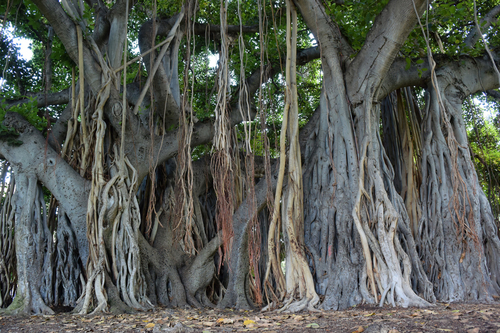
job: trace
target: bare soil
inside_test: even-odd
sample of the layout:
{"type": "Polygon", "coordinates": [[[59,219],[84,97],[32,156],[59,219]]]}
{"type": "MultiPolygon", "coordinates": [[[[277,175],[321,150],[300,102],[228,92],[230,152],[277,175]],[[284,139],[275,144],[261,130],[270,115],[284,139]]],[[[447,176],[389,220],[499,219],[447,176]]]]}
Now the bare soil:
{"type": "Polygon", "coordinates": [[[432,307],[423,309],[362,306],[343,311],[325,311],[291,314],[272,312],[240,311],[204,309],[172,309],[160,308],[151,312],[117,315],[108,314],[93,316],[83,316],[64,313],[47,316],[16,317],[0,316],[0,332],[38,332],[42,333],[57,332],[171,332],[179,333],[188,332],[236,332],[249,331],[274,333],[295,332],[360,332],[371,333],[426,332],[465,332],[469,333],[490,332],[500,333],[500,302],[488,304],[438,304],[432,307]]]}

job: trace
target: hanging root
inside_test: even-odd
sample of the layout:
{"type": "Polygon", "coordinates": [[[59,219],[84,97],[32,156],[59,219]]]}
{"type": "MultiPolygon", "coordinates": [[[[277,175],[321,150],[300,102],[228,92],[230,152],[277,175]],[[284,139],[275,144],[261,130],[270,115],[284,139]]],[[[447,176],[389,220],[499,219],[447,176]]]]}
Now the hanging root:
{"type": "MultiPolygon", "coordinates": [[[[286,251],[285,276],[286,295],[285,304],[279,311],[297,312],[306,309],[313,311],[320,300],[316,292],[311,272],[303,250],[304,237],[302,166],[298,133],[298,110],[296,74],[297,22],[297,10],[291,1],[287,1],[287,29],[286,100],[280,142],[280,171],[271,227],[274,228],[279,212],[280,200],[282,207],[283,233],[286,251]],[[287,128],[289,132],[288,137],[290,145],[289,151],[288,184],[282,200],[280,191],[283,180],[284,172],[287,128]]],[[[267,265],[266,280],[268,279],[271,265],[273,260],[274,245],[273,231],[270,227],[269,246],[270,260],[267,265]]],[[[274,277],[279,279],[279,273],[274,277]]],[[[274,262],[275,267],[278,262],[274,262]]]]}

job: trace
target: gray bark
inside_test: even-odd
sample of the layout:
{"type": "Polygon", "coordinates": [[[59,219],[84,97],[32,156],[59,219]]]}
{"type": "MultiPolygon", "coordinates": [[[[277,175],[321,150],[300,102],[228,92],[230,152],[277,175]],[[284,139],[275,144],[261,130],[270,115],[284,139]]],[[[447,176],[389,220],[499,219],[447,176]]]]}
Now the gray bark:
{"type": "MultiPolygon", "coordinates": [[[[346,308],[362,301],[375,302],[374,296],[369,293],[366,273],[372,269],[367,268],[366,255],[370,251],[377,260],[377,269],[381,277],[377,284],[388,301],[402,306],[428,304],[415,295],[409,284],[411,261],[418,262],[413,241],[409,240],[411,258],[402,248],[397,237],[393,243],[388,236],[394,232],[393,218],[402,224],[406,224],[404,206],[392,183],[393,174],[381,145],[378,128],[380,113],[376,101],[378,90],[399,49],[416,22],[416,15],[412,1],[391,1],[376,19],[363,47],[354,60],[347,64],[345,75],[342,69],[342,61],[338,55],[340,47],[336,37],[335,25],[328,17],[320,5],[305,1],[296,1],[305,20],[322,47],[324,79],[320,108],[322,114],[319,128],[312,138],[316,148],[306,152],[307,165],[304,169],[306,240],[312,254],[318,290],[326,296],[322,307],[337,309],[346,308]],[[351,219],[359,214],[360,224],[355,227],[351,219]],[[380,222],[372,227],[367,223],[372,219],[380,222]],[[361,199],[353,200],[361,192],[361,199]]],[[[419,15],[425,8],[425,1],[416,1],[416,7],[419,15]]],[[[373,295],[375,286],[371,282],[373,295]]]]}
{"type": "MultiPolygon", "coordinates": [[[[255,199],[247,196],[233,216],[234,237],[232,241],[229,267],[229,282],[225,296],[218,306],[220,308],[230,308],[235,307],[239,309],[253,309],[254,305],[248,294],[248,276],[250,266],[248,250],[248,236],[250,221],[267,205],[267,191],[268,191],[266,179],[262,178],[255,187],[255,199]],[[250,211],[254,205],[256,211],[250,211]],[[255,204],[250,203],[255,200],[255,204]]],[[[273,174],[265,177],[271,177],[272,190],[275,190],[277,183],[277,174],[273,174]]]]}
{"type": "Polygon", "coordinates": [[[41,199],[37,177],[34,173],[24,169],[20,166],[13,166],[14,173],[16,178],[16,189],[13,201],[13,205],[15,213],[15,244],[16,248],[18,284],[15,299],[6,311],[10,314],[50,314],[54,312],[45,304],[50,302],[51,280],[49,263],[51,254],[52,238],[46,224],[46,217],[40,214],[40,206],[39,199],[43,200],[43,193],[41,199]],[[49,289],[44,289],[47,282],[49,289]],[[39,278],[49,278],[49,281],[39,278]],[[50,272],[44,272],[47,268],[50,272]]]}
{"type": "Polygon", "coordinates": [[[419,228],[418,241],[427,274],[433,283],[438,298],[443,301],[489,301],[500,292],[500,275],[498,257],[500,249],[500,242],[490,207],[478,181],[468,147],[465,125],[462,115],[462,103],[465,98],[476,91],[498,87],[500,83],[488,60],[476,59],[441,67],[438,71],[436,86],[430,86],[423,126],[422,186],[421,191],[423,215],[419,228]],[[438,99],[442,100],[441,106],[438,99]]]}
{"type": "Polygon", "coordinates": [[[29,173],[35,175],[39,181],[43,183],[57,199],[66,212],[70,220],[78,241],[79,254],[83,262],[86,262],[88,255],[88,247],[86,239],[86,211],[89,188],[87,182],[52,149],[46,145],[46,141],[38,130],[31,125],[20,115],[16,113],[7,113],[4,121],[4,125],[15,129],[19,134],[18,140],[23,143],[19,146],[13,146],[6,142],[0,142],[0,154],[5,158],[10,161],[13,168],[17,168],[21,173],[29,173]]]}
{"type": "Polygon", "coordinates": [[[36,107],[43,107],[53,105],[59,105],[66,104],[70,101],[71,97],[71,92],[69,88],[55,93],[39,93],[28,96],[31,98],[27,98],[18,100],[7,101],[7,105],[6,108],[9,109],[15,106],[31,102],[34,99],[36,102],[36,107]]]}

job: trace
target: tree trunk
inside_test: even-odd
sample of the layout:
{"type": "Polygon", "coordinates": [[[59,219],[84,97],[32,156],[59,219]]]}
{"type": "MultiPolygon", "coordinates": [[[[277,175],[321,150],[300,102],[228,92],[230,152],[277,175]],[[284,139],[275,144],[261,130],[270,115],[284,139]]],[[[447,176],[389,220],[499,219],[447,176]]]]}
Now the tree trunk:
{"type": "MultiPolygon", "coordinates": [[[[422,185],[421,190],[423,213],[417,237],[420,253],[427,273],[434,286],[437,298],[447,302],[458,301],[491,301],[493,296],[498,296],[500,291],[500,265],[498,259],[500,252],[500,243],[491,209],[486,197],[480,186],[471,158],[467,140],[465,125],[462,116],[462,101],[476,88],[470,83],[476,75],[482,75],[474,66],[468,63],[463,71],[470,70],[469,76],[471,80],[454,80],[452,72],[445,67],[438,73],[437,80],[429,89],[427,96],[427,105],[423,125],[422,185]]],[[[488,85],[491,81],[487,75],[483,75],[481,85],[488,85]]]]}
{"type": "Polygon", "coordinates": [[[14,171],[16,179],[16,189],[13,204],[15,208],[15,242],[16,246],[18,283],[15,299],[5,312],[12,314],[52,314],[53,312],[45,303],[51,304],[52,299],[52,276],[51,257],[53,250],[52,236],[46,224],[46,217],[40,213],[41,205],[45,210],[43,195],[36,176],[32,173],[26,173],[14,166],[14,171]]]}
{"type": "MultiPolygon", "coordinates": [[[[312,138],[316,141],[315,148],[305,153],[306,166],[304,175],[305,195],[306,244],[310,247],[318,291],[326,296],[322,307],[330,309],[343,309],[363,301],[382,304],[386,301],[403,306],[425,306],[430,304],[415,294],[410,283],[412,269],[425,277],[420,266],[404,203],[394,187],[393,179],[394,173],[382,146],[379,131],[380,108],[375,99],[376,92],[398,49],[397,42],[387,43],[387,36],[380,38],[382,31],[392,36],[393,41],[404,40],[417,19],[415,13],[404,9],[402,4],[392,1],[388,4],[389,8],[379,14],[363,48],[353,62],[340,56],[340,50],[346,51],[334,23],[329,20],[322,7],[302,0],[299,6],[306,21],[313,30],[322,48],[323,78],[323,88],[320,107],[321,113],[320,126],[312,138]],[[397,31],[392,28],[395,23],[402,26],[397,31]],[[394,12],[401,12],[396,18],[394,12]]],[[[429,282],[424,280],[421,294],[430,301],[434,300],[429,282]]],[[[418,12],[424,11],[423,2],[417,2],[418,12]]]]}

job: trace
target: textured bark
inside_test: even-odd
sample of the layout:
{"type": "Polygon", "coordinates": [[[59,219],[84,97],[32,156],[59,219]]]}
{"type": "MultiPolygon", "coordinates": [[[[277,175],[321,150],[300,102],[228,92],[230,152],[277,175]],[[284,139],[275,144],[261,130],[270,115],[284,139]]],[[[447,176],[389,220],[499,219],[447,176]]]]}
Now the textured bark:
{"type": "MultiPolygon", "coordinates": [[[[294,216],[279,237],[287,244],[287,301],[306,299],[286,309],[294,311],[316,303],[315,292],[324,296],[323,309],[344,309],[364,302],[408,306],[426,306],[435,301],[490,300],[500,294],[500,242],[487,198],[482,191],[471,161],[461,109],[464,98],[479,90],[497,89],[500,83],[488,59],[435,57],[440,63],[437,82],[431,83],[430,59],[406,69],[406,61],[395,57],[428,2],[421,0],[392,0],[377,17],[362,49],[355,54],[319,1],[297,0],[296,5],[320,46],[297,51],[297,65],[321,56],[323,77],[320,105],[298,139],[295,126],[292,150],[298,163],[302,157],[302,180],[298,164],[292,169],[282,202],[294,197],[289,190],[302,181],[304,186],[304,230],[300,222],[302,211],[285,212],[284,218],[294,216]],[[428,105],[422,120],[413,104],[393,91],[411,85],[428,89],[428,105]],[[311,268],[315,288],[299,286],[308,276],[311,268]],[[419,125],[422,132],[422,148],[411,145],[416,136],[419,125]],[[421,165],[415,166],[415,149],[422,152],[421,165]],[[406,116],[419,118],[408,129],[406,116]],[[384,125],[383,138],[380,132],[381,111],[384,125]],[[410,106],[398,105],[405,99],[410,106]]],[[[130,84],[125,100],[119,95],[126,90],[116,78],[121,74],[127,23],[127,3],[132,8],[136,1],[117,0],[111,9],[100,0],[86,1],[94,9],[95,29],[79,43],[77,30],[89,31],[74,1],[33,0],[55,31],[71,59],[79,64],[82,108],[80,119],[69,104],[46,138],[18,114],[7,113],[4,124],[18,132],[0,137],[0,156],[8,160],[17,178],[12,200],[3,205],[2,246],[10,247],[8,235],[15,226],[18,288],[8,313],[50,313],[53,305],[75,306],[88,278],[90,289],[100,286],[94,296],[107,311],[128,312],[149,307],[149,303],[176,306],[253,308],[252,282],[261,283],[249,266],[249,234],[255,233],[254,216],[265,207],[269,186],[274,190],[278,179],[270,173],[255,186],[255,203],[249,194],[249,186],[243,186],[235,202],[241,203],[232,216],[234,232],[229,263],[216,271],[222,239],[217,230],[212,174],[206,176],[207,160],[194,163],[193,224],[189,227],[175,224],[174,177],[169,160],[179,152],[177,124],[181,102],[177,65],[184,31],[172,27],[182,13],[167,19],[153,19],[143,24],[138,34],[141,52],[154,50],[143,57],[153,87],[145,96],[139,83],[130,84]],[[85,271],[89,252],[86,218],[89,201],[94,206],[88,215],[103,225],[96,228],[103,236],[89,248],[101,248],[99,278],[85,271]],[[64,140],[69,123],[77,129],[70,141],[83,143],[88,153],[71,167],[58,154],[62,146],[78,161],[80,150],[64,140]],[[99,131],[93,139],[99,144],[94,157],[89,153],[92,142],[82,141],[81,123],[99,118],[99,131]],[[57,223],[47,224],[42,185],[58,200],[57,223]],[[173,36],[160,59],[153,42],[157,37],[173,36]],[[89,170],[74,170],[85,165],[99,165],[92,176],[95,188],[89,200],[89,170]],[[151,227],[143,221],[147,207],[152,207],[151,227]],[[127,101],[142,112],[136,116],[127,101]],[[153,75],[151,69],[157,59],[159,66],[153,75]],[[92,116],[97,103],[99,116],[92,116]]],[[[280,63],[260,67],[245,81],[248,92],[239,94],[241,100],[221,110],[231,109],[227,124],[231,127],[243,121],[242,114],[256,116],[250,100],[262,83],[280,71],[280,63]]],[[[190,147],[211,142],[215,134],[213,123],[209,120],[195,125],[190,147]]],[[[70,103],[73,96],[67,91],[34,95],[38,106],[70,103]]],[[[196,25],[193,33],[202,34],[209,28],[215,41],[227,32],[221,26],[196,25]]],[[[227,33],[259,31],[255,26],[228,26],[227,33]]],[[[8,269],[0,259],[3,300],[8,293],[3,288],[8,269]]],[[[260,224],[263,245],[270,233],[267,224],[260,224]]],[[[497,5],[484,21],[491,25],[499,9],[497,5]]],[[[259,267],[260,277],[264,272],[263,262],[272,256],[264,252],[259,267]]],[[[280,281],[269,279],[265,287],[276,288],[280,281]]],[[[28,102],[24,99],[8,102],[9,107],[28,102]]],[[[231,193],[218,200],[232,200],[231,193]]],[[[478,38],[471,34],[469,45],[478,38]]],[[[294,203],[300,205],[299,195],[294,203]]]]}
{"type": "MultiPolygon", "coordinates": [[[[180,110],[180,93],[178,73],[178,56],[180,41],[184,34],[179,30],[162,60],[162,64],[155,73],[152,86],[155,97],[155,108],[158,114],[164,118],[163,120],[169,128],[173,124],[177,123],[180,110]]],[[[149,21],[143,24],[139,32],[139,46],[142,53],[146,52],[153,47],[153,42],[157,36],[167,36],[178,17],[177,15],[161,22],[149,21]]],[[[152,69],[153,63],[157,61],[157,56],[156,52],[152,52],[144,57],[145,67],[149,73],[152,69]]],[[[153,116],[153,114],[145,115],[145,120],[153,116]]]]}
{"type": "Polygon", "coordinates": [[[429,86],[425,117],[423,123],[422,187],[421,192],[423,207],[423,215],[418,234],[418,243],[427,274],[434,285],[436,296],[443,301],[489,301],[500,293],[499,266],[498,257],[500,249],[500,243],[491,209],[481,188],[473,165],[468,147],[465,125],[462,116],[462,103],[465,98],[479,89],[489,89],[500,85],[499,79],[491,69],[491,64],[487,60],[463,61],[461,64],[444,66],[437,71],[437,81],[429,86]]]}
{"type": "Polygon", "coordinates": [[[44,107],[52,105],[56,105],[67,104],[71,98],[71,93],[69,88],[59,92],[53,93],[40,93],[29,96],[30,98],[21,99],[17,100],[8,100],[6,108],[9,109],[15,106],[31,102],[34,98],[37,107],[44,107]]]}
{"type": "MultiPolygon", "coordinates": [[[[340,309],[360,303],[363,299],[368,302],[387,301],[393,304],[425,306],[429,304],[416,295],[410,284],[412,261],[420,269],[405,207],[393,184],[393,172],[383,149],[379,135],[379,107],[375,103],[378,90],[400,47],[416,21],[416,14],[410,1],[403,5],[399,2],[393,1],[379,14],[363,48],[352,62],[347,65],[345,85],[341,59],[338,55],[339,43],[332,36],[336,35],[334,23],[329,20],[322,7],[301,0],[299,7],[307,23],[312,29],[322,48],[324,77],[321,104],[322,117],[319,128],[313,137],[318,148],[306,153],[307,165],[304,182],[306,190],[306,240],[312,254],[319,293],[325,293],[324,308],[340,309]],[[406,248],[407,254],[401,244],[402,240],[406,248]]],[[[418,12],[422,13],[425,7],[425,1],[420,1],[416,3],[418,12]]],[[[432,301],[432,290],[429,295],[429,283],[423,282],[428,287],[425,295],[432,301]]]]}
{"type": "Polygon", "coordinates": [[[5,118],[4,125],[11,127],[18,131],[19,135],[16,139],[23,143],[19,146],[10,145],[8,142],[0,142],[0,154],[8,160],[12,162],[12,166],[35,175],[51,192],[57,199],[66,212],[70,220],[78,242],[78,249],[82,262],[86,262],[88,255],[88,245],[86,241],[86,233],[85,218],[88,195],[88,183],[51,148],[46,145],[46,141],[38,130],[28,123],[21,115],[14,113],[8,113],[5,118]]]}
{"type": "Polygon", "coordinates": [[[3,307],[10,305],[12,301],[12,297],[15,293],[17,288],[17,277],[15,245],[15,239],[13,231],[15,230],[15,207],[13,203],[15,184],[15,178],[12,173],[12,169],[7,168],[8,163],[4,161],[3,165],[1,189],[4,196],[2,206],[0,220],[0,228],[1,232],[0,245],[2,250],[0,254],[0,306],[3,307]],[[8,186],[6,183],[6,177],[9,170],[11,173],[8,186]]]}
{"type": "Polygon", "coordinates": [[[305,240],[312,257],[311,261],[315,278],[317,292],[325,297],[322,306],[327,309],[342,309],[360,303],[363,299],[370,300],[368,290],[361,290],[367,275],[363,275],[364,259],[361,249],[359,236],[354,229],[351,214],[357,189],[358,173],[358,160],[356,142],[351,125],[351,117],[345,92],[341,62],[337,52],[339,43],[330,36],[336,36],[336,26],[327,17],[323,8],[304,1],[297,4],[310,28],[318,26],[318,30],[312,29],[322,48],[323,78],[323,87],[319,110],[320,114],[317,128],[310,133],[309,142],[304,152],[306,164],[304,168],[304,198],[305,240]]]}
{"type": "MultiPolygon", "coordinates": [[[[257,214],[267,205],[267,182],[263,177],[255,187],[255,211],[250,211],[253,205],[250,202],[251,198],[247,197],[245,201],[241,204],[233,216],[234,232],[234,237],[232,241],[230,260],[229,282],[225,296],[218,306],[220,308],[226,308],[253,309],[255,306],[251,300],[249,295],[248,276],[250,264],[248,250],[248,229],[253,218],[252,214],[257,214]]],[[[277,182],[277,175],[271,175],[271,182],[272,190],[275,189],[277,182]]]]}
{"type": "Polygon", "coordinates": [[[15,223],[18,287],[15,299],[7,311],[11,313],[53,313],[47,305],[58,304],[73,305],[79,296],[81,262],[85,262],[88,255],[88,245],[86,241],[85,215],[83,211],[86,207],[87,195],[85,181],[45,143],[45,140],[39,132],[18,114],[7,113],[4,124],[17,130],[19,134],[17,138],[19,147],[3,141],[0,145],[0,153],[11,162],[16,177],[15,206],[15,223]],[[38,182],[42,182],[59,200],[62,215],[59,221],[58,236],[60,240],[56,249],[53,243],[53,234],[48,230],[46,208],[42,191],[38,182]],[[65,267],[55,264],[54,255],[62,260],[58,264],[69,264],[65,267]],[[65,209],[70,220],[63,218],[65,209]]]}
{"type": "Polygon", "coordinates": [[[13,201],[15,216],[15,240],[16,248],[18,284],[15,299],[5,312],[9,314],[50,314],[54,312],[46,305],[52,302],[52,278],[51,274],[52,270],[50,259],[52,252],[52,236],[46,224],[46,217],[40,211],[40,203],[44,204],[42,194],[35,173],[27,173],[22,168],[14,167],[14,171],[16,178],[16,190],[13,201]]]}

